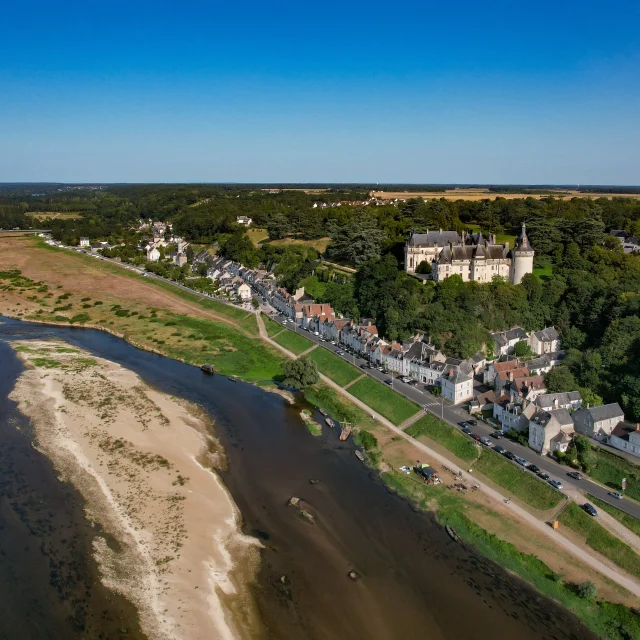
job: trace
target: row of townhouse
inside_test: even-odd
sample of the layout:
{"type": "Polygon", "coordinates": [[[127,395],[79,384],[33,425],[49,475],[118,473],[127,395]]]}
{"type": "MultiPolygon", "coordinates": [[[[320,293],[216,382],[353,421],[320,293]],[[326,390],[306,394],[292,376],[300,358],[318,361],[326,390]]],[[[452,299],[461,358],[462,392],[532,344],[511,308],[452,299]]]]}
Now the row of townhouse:
{"type": "Polygon", "coordinates": [[[541,356],[545,354],[553,354],[559,351],[560,347],[560,340],[558,332],[554,327],[548,327],[530,334],[520,327],[515,327],[507,331],[493,333],[492,336],[494,344],[494,353],[496,357],[505,356],[514,354],[516,344],[520,342],[526,342],[529,346],[534,354],[541,356]]]}

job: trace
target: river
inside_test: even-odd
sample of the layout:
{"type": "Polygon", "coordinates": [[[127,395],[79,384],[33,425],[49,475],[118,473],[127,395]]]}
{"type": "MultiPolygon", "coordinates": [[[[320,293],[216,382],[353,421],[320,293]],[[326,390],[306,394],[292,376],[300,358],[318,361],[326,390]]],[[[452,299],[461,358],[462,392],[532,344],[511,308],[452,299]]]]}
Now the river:
{"type": "Polygon", "coordinates": [[[136,372],[141,378],[161,391],[198,403],[214,418],[216,435],[226,451],[229,469],[221,474],[243,517],[245,531],[263,540],[262,564],[253,591],[263,627],[255,630],[255,637],[283,640],[338,639],[394,640],[418,633],[432,640],[595,639],[577,618],[465,546],[452,542],[431,514],[416,513],[405,500],[389,492],[381,481],[354,458],[352,445],[339,442],[336,433],[328,428],[320,439],[310,436],[299,417],[300,406],[289,406],[280,396],[220,376],[206,377],[196,368],[137,349],[102,331],[46,326],[0,319],[0,444],[2,491],[0,507],[0,603],[0,638],[119,638],[118,629],[127,628],[127,638],[141,637],[130,604],[100,586],[90,552],[94,531],[82,516],[82,500],[73,488],[55,481],[55,473],[46,458],[30,447],[29,424],[6,398],[22,368],[6,340],[58,337],[136,372]],[[310,525],[286,504],[291,496],[303,497],[317,521],[310,525]],[[363,578],[354,583],[346,574],[355,569],[363,578]]]}

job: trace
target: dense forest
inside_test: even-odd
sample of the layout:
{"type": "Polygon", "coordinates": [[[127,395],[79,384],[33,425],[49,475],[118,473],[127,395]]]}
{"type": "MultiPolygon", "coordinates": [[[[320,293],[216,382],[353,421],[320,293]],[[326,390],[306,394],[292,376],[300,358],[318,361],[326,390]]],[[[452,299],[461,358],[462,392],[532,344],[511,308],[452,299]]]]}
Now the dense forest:
{"type": "Polygon", "coordinates": [[[555,324],[569,353],[563,367],[556,368],[547,383],[551,390],[583,389],[588,398],[620,401],[631,419],[640,420],[640,256],[624,254],[617,239],[608,235],[609,228],[621,229],[640,236],[640,201],[631,198],[563,199],[552,197],[471,201],[411,198],[404,203],[361,206],[369,194],[358,184],[308,192],[293,189],[272,193],[255,185],[116,185],[98,189],[78,189],[35,194],[0,190],[0,229],[46,225],[57,239],[74,244],[80,236],[133,244],[141,239],[136,231],[140,219],[173,220],[175,231],[196,245],[215,243],[221,253],[252,267],[264,264],[274,269],[289,290],[303,284],[311,295],[349,316],[372,318],[388,339],[406,339],[419,330],[451,355],[469,356],[490,345],[489,332],[520,325],[529,330],[555,324]],[[411,231],[432,228],[491,231],[506,240],[517,234],[523,222],[536,252],[535,269],[518,287],[497,279],[490,284],[464,283],[457,277],[426,285],[402,271],[403,246],[411,231]],[[257,246],[235,220],[240,214],[252,217],[255,227],[266,229],[269,238],[257,246]],[[304,242],[327,237],[331,238],[324,255],[304,242]],[[327,261],[357,268],[353,277],[328,266],[327,261]],[[46,212],[41,224],[33,217],[46,212]]]}

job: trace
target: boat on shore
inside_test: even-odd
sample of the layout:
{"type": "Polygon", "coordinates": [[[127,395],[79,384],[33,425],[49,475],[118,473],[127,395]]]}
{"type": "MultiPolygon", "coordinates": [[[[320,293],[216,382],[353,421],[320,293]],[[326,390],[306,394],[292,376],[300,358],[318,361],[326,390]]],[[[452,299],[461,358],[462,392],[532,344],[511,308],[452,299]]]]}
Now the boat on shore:
{"type": "Polygon", "coordinates": [[[460,541],[459,537],[455,530],[451,527],[449,525],[445,525],[445,529],[446,531],[453,541],[458,542],[460,541]]]}
{"type": "Polygon", "coordinates": [[[327,411],[321,408],[319,408],[319,413],[320,411],[321,415],[326,416],[328,415],[327,411]]]}
{"type": "Polygon", "coordinates": [[[327,417],[325,419],[326,424],[330,427],[335,427],[335,423],[334,422],[331,418],[327,417]]]}
{"type": "Polygon", "coordinates": [[[209,375],[213,375],[215,374],[215,370],[212,364],[204,364],[199,368],[205,373],[209,375]]]}
{"type": "Polygon", "coordinates": [[[366,461],[365,460],[364,456],[361,451],[356,449],[355,452],[354,451],[356,457],[362,462],[366,461]]]}
{"type": "Polygon", "coordinates": [[[348,426],[344,428],[343,429],[339,438],[341,441],[346,441],[350,435],[352,431],[352,427],[348,426]]]}

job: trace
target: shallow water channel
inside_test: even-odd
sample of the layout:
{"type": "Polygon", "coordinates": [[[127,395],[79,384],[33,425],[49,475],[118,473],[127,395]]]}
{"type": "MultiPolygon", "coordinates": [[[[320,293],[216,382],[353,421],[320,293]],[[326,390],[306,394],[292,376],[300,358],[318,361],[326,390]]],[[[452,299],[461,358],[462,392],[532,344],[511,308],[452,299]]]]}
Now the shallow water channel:
{"type": "Polygon", "coordinates": [[[577,618],[462,544],[455,544],[430,514],[415,513],[406,501],[390,493],[379,479],[354,457],[352,444],[341,443],[329,427],[320,438],[311,437],[299,417],[300,406],[289,406],[281,397],[221,376],[206,377],[197,369],[135,348],[108,334],[88,329],[51,327],[0,319],[0,614],[0,638],[140,638],[131,604],[100,586],[90,552],[94,529],[82,518],[82,500],[72,487],[55,481],[55,472],[45,457],[30,447],[30,426],[6,397],[23,367],[5,342],[14,339],[58,337],[132,370],[161,391],[200,404],[215,420],[215,432],[227,454],[228,470],[221,475],[242,514],[245,532],[260,538],[264,546],[260,571],[253,590],[261,620],[254,637],[282,640],[339,639],[395,640],[417,634],[430,640],[592,639],[596,637],[579,624],[577,618]],[[308,523],[286,504],[291,496],[303,497],[316,521],[308,523]],[[363,578],[354,583],[346,574],[355,569],[363,578]]]}

